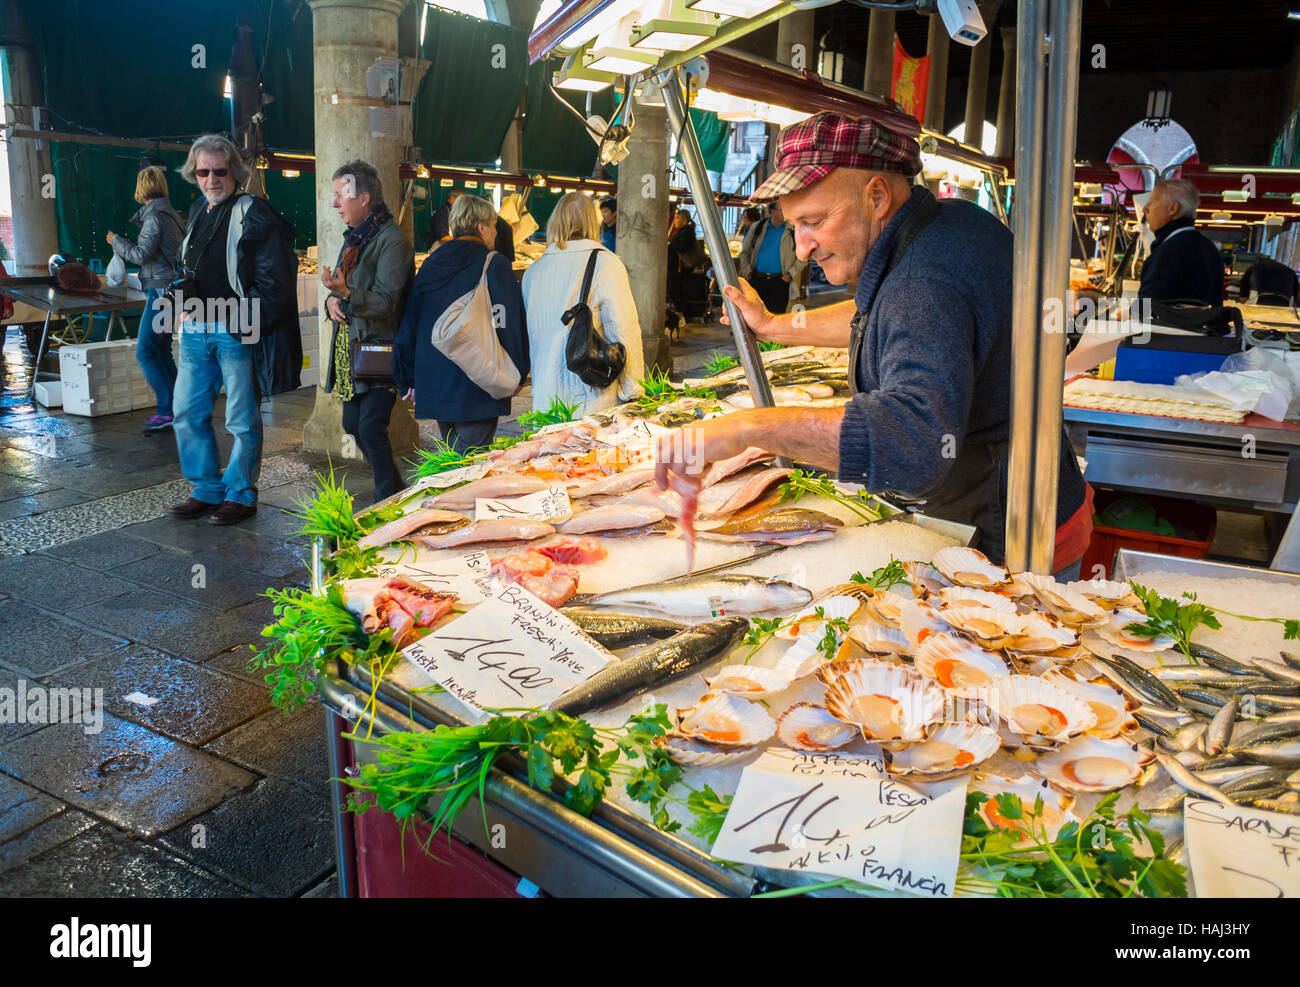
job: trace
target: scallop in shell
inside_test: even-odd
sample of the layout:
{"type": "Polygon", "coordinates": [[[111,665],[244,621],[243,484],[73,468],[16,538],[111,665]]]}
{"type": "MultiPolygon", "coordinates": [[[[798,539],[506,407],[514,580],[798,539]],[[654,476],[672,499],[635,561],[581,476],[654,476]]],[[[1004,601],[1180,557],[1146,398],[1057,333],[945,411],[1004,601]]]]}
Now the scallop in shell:
{"type": "Polygon", "coordinates": [[[777,738],[787,747],[797,750],[815,752],[832,750],[845,746],[857,737],[859,731],[855,725],[846,723],[833,717],[824,706],[803,702],[792,705],[777,718],[777,738]]]}
{"type": "Polygon", "coordinates": [[[967,639],[950,633],[931,636],[920,646],[915,659],[915,667],[921,674],[962,695],[977,692],[989,685],[993,679],[1005,677],[1010,674],[1005,662],[997,655],[986,651],[967,639]]]}
{"type": "Polygon", "coordinates": [[[667,752],[671,760],[682,766],[703,767],[716,767],[740,761],[753,756],[758,750],[757,746],[743,747],[719,747],[676,734],[670,734],[655,738],[654,744],[667,752]]]}
{"type": "Polygon", "coordinates": [[[997,752],[1001,744],[998,734],[987,727],[969,723],[941,723],[927,729],[925,740],[894,751],[886,751],[887,770],[890,774],[925,781],[942,780],[971,770],[986,761],[997,752]]]}
{"type": "Polygon", "coordinates": [[[991,797],[979,807],[980,814],[990,827],[1019,834],[1017,844],[1030,841],[1029,829],[1045,828],[1048,839],[1054,840],[1062,827],[1073,818],[1068,811],[1076,800],[1075,796],[1059,791],[1047,779],[1037,779],[1027,775],[1014,779],[978,773],[969,786],[971,791],[981,792],[991,797]],[[1019,798],[1024,816],[1036,817],[1028,821],[1024,818],[1012,819],[1003,814],[995,796],[1002,794],[1014,795],[1019,798]],[[1041,797],[1042,807],[1035,814],[1035,807],[1041,797]]]}
{"type": "Polygon", "coordinates": [[[907,605],[900,609],[899,627],[912,648],[918,647],[929,635],[946,632],[948,628],[945,622],[938,613],[922,601],[909,601],[907,605]]]}
{"type": "Polygon", "coordinates": [[[706,676],[705,680],[710,691],[736,695],[749,699],[760,699],[783,691],[791,685],[795,677],[792,671],[787,668],[771,668],[735,664],[722,667],[712,676],[706,676]]]}
{"type": "Polygon", "coordinates": [[[970,607],[984,607],[999,612],[1013,614],[1018,613],[1015,603],[1006,597],[990,591],[965,587],[948,587],[940,591],[938,595],[945,608],[970,607]]]}
{"type": "Polygon", "coordinates": [[[1104,739],[1091,736],[1083,736],[1044,756],[1035,764],[1034,773],[1073,791],[1086,792],[1105,792],[1121,788],[1136,781],[1142,772],[1143,766],[1153,759],[1154,753],[1119,739],[1104,739]]]}
{"type": "Polygon", "coordinates": [[[1131,736],[1138,728],[1138,723],[1131,715],[1125,697],[1102,678],[1091,681],[1085,681],[1062,668],[1053,668],[1043,676],[1043,680],[1079,698],[1091,708],[1096,717],[1096,724],[1086,732],[1091,735],[1103,738],[1110,738],[1120,735],[1131,736]]]}
{"type": "Polygon", "coordinates": [[[944,696],[942,689],[913,670],[879,661],[857,660],[825,666],[819,671],[826,683],[826,708],[834,718],[859,726],[864,739],[871,741],[918,741],[924,738],[926,725],[938,721],[943,712],[944,696]]]}
{"type": "Polygon", "coordinates": [[[1025,619],[1017,614],[1004,614],[985,607],[968,606],[950,608],[940,611],[938,616],[953,629],[973,639],[986,649],[997,649],[1015,644],[1025,627],[1025,619]]]}
{"type": "Polygon", "coordinates": [[[1111,643],[1131,651],[1140,652],[1154,652],[1167,650],[1177,643],[1171,635],[1163,634],[1152,637],[1136,637],[1124,629],[1129,623],[1144,623],[1148,620],[1146,615],[1134,609],[1124,609],[1116,610],[1106,622],[1095,629],[1099,635],[1111,643]]]}
{"type": "Polygon", "coordinates": [[[1048,682],[1033,676],[1013,675],[995,681],[988,695],[989,705],[1005,723],[1010,733],[1021,738],[1027,746],[1038,747],[1061,743],[1096,726],[1097,716],[1084,701],[1048,682]]]}
{"type": "Polygon", "coordinates": [[[881,658],[898,659],[911,657],[916,650],[902,631],[876,623],[872,620],[852,627],[843,640],[836,656],[837,662],[856,658],[881,658]]]}
{"type": "Polygon", "coordinates": [[[904,609],[915,602],[913,599],[891,591],[878,591],[867,604],[867,612],[874,621],[889,627],[896,628],[900,627],[901,614],[904,609]]]}
{"type": "Polygon", "coordinates": [[[972,588],[991,589],[1008,584],[1011,580],[1010,573],[1004,567],[993,565],[983,553],[968,547],[952,546],[935,551],[931,564],[951,583],[972,588]]]}
{"type": "Polygon", "coordinates": [[[777,669],[782,672],[791,676],[792,680],[803,678],[811,674],[829,660],[819,647],[821,640],[810,633],[798,639],[777,662],[777,669]]]}
{"type": "Polygon", "coordinates": [[[1026,616],[1020,633],[1011,645],[1017,650],[1034,654],[1045,654],[1075,648],[1079,643],[1079,633],[1072,628],[1059,624],[1052,618],[1045,615],[1035,613],[1026,616]]]}
{"type": "Polygon", "coordinates": [[[777,725],[761,706],[727,693],[710,692],[702,696],[693,707],[677,710],[677,730],[679,734],[700,741],[724,747],[752,746],[771,738],[777,725]]]}
{"type": "Polygon", "coordinates": [[[1081,580],[1066,584],[1067,588],[1074,590],[1096,603],[1104,609],[1130,608],[1138,606],[1140,602],[1128,583],[1111,580],[1096,579],[1092,580],[1081,580]]]}
{"type": "Polygon", "coordinates": [[[1058,583],[1054,578],[1033,573],[1027,573],[1022,577],[1032,590],[1039,603],[1063,622],[1073,627],[1087,627],[1099,625],[1107,619],[1107,611],[1089,598],[1065,585],[1058,583]]]}
{"type": "Polygon", "coordinates": [[[925,563],[911,561],[903,563],[903,568],[907,575],[907,579],[912,588],[914,595],[920,598],[936,594],[952,584],[939,570],[925,563]]]}

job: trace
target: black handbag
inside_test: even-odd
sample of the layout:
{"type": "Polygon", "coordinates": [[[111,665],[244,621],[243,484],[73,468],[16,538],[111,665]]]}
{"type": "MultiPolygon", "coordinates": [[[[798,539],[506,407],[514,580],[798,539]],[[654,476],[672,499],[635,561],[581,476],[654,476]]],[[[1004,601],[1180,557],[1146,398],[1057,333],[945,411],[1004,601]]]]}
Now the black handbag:
{"type": "Polygon", "coordinates": [[[618,379],[626,364],[626,349],[621,343],[608,343],[595,325],[587,301],[599,250],[592,250],[585,271],[578,302],[563,314],[562,322],[570,327],[565,349],[566,367],[590,387],[604,389],[618,379]]]}
{"type": "Polygon", "coordinates": [[[350,344],[350,353],[351,375],[354,381],[369,383],[393,383],[394,347],[393,342],[352,340],[350,344]]]}

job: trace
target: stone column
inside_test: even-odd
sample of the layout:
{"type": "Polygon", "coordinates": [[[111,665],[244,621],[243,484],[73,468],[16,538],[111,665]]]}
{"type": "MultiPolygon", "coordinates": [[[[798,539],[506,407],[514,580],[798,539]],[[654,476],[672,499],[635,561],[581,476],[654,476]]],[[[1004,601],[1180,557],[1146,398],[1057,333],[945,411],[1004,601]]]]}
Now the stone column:
{"type": "Polygon", "coordinates": [[[892,72],[893,68],[895,12],[873,8],[870,13],[864,84],[864,89],[868,94],[892,98],[892,72]]]}
{"type": "Polygon", "coordinates": [[[971,52],[968,76],[965,116],[964,142],[976,147],[981,147],[986,111],[991,38],[987,35],[971,52]]]}
{"type": "Polygon", "coordinates": [[[791,66],[801,72],[805,69],[817,70],[817,46],[814,25],[814,10],[806,10],[785,15],[778,22],[778,35],[776,59],[779,63],[791,66]]]}
{"type": "MultiPolygon", "coordinates": [[[[399,178],[400,141],[370,135],[369,107],[359,100],[366,96],[365,72],[379,56],[397,56],[397,18],[406,4],[401,0],[309,0],[313,17],[317,240],[320,263],[333,266],[341,247],[344,228],[332,206],[333,190],[331,175],[338,166],[355,158],[362,158],[377,168],[386,198],[400,203],[401,186],[399,178]],[[332,102],[336,92],[340,101],[332,102]]],[[[345,447],[353,460],[362,460],[360,450],[342,433],[341,400],[317,387],[314,411],[304,430],[304,446],[308,450],[344,459],[345,447]]],[[[389,431],[395,454],[411,449],[419,433],[407,407],[400,402],[394,408],[389,431]]],[[[328,356],[332,339],[332,326],[324,317],[326,292],[322,284],[319,290],[321,355],[328,356]]]]}
{"type": "Polygon", "coordinates": [[[996,141],[994,155],[998,157],[1014,157],[1015,112],[1016,98],[1016,26],[1001,27],[1003,57],[996,123],[996,141]]]}
{"type": "MultiPolygon", "coordinates": [[[[58,249],[54,194],[56,190],[49,142],[26,139],[11,139],[6,144],[13,217],[15,256],[8,268],[13,276],[48,276],[48,260],[58,249]]],[[[10,121],[17,129],[34,130],[36,112],[44,103],[42,76],[20,0],[8,0],[2,5],[5,13],[0,30],[0,48],[4,49],[6,68],[4,83],[5,101],[12,106],[10,121]]]]}
{"type": "Polygon", "coordinates": [[[629,155],[618,166],[618,213],[616,253],[626,266],[637,311],[647,373],[653,365],[665,370],[672,369],[669,342],[665,329],[667,260],[668,152],[667,114],[665,108],[637,105],[635,109],[635,124],[628,143],[629,155]]]}
{"type": "Polygon", "coordinates": [[[948,64],[951,41],[941,17],[936,14],[930,17],[928,28],[927,53],[930,59],[926,105],[922,123],[927,129],[946,134],[944,124],[948,71],[948,64]]]}

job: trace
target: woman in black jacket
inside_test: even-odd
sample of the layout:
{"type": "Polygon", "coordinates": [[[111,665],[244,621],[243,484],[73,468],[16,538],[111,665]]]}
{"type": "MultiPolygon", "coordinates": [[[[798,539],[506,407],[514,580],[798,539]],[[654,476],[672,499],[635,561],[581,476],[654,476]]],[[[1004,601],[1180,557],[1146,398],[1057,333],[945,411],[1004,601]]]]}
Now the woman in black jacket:
{"type": "Polygon", "coordinates": [[[356,378],[351,355],[353,343],[392,343],[413,277],[413,248],[385,205],[377,169],[359,159],[340,166],[333,175],[334,207],[347,227],[336,270],[323,266],[320,279],[332,291],[326,302],[327,314],[335,325],[326,390],[336,392],[343,401],[343,428],[355,440],[373,472],[376,502],[401,490],[403,483],[389,442],[388,427],[397,392],[395,383],[356,378]]]}

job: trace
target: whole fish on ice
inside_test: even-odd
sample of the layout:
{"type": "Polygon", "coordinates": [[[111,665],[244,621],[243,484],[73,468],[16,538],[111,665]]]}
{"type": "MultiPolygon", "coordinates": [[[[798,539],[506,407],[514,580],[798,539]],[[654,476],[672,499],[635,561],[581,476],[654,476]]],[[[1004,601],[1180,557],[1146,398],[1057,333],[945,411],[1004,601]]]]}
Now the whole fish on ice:
{"type": "Polygon", "coordinates": [[[791,611],[807,605],[813,596],[808,589],[783,580],[742,574],[719,574],[646,585],[601,594],[581,601],[583,606],[609,608],[638,608],[681,617],[711,617],[715,610],[731,614],[755,614],[773,611],[791,611]]]}
{"type": "Polygon", "coordinates": [[[447,533],[469,525],[469,519],[455,511],[429,508],[414,511],[377,528],[357,541],[357,548],[381,547],[394,541],[403,540],[413,535],[435,535],[447,533]]]}
{"type": "Polygon", "coordinates": [[[619,505],[611,505],[583,511],[556,525],[556,530],[565,534],[585,534],[645,527],[662,521],[666,518],[663,512],[651,507],[638,507],[619,505]]]}
{"type": "Polygon", "coordinates": [[[483,477],[423,501],[421,506],[425,508],[437,508],[457,510],[473,510],[477,499],[493,499],[530,494],[547,489],[550,485],[547,481],[534,477],[521,476],[516,474],[499,475],[483,477]]]}
{"type": "Polygon", "coordinates": [[[468,526],[445,535],[418,537],[410,539],[429,549],[443,549],[483,542],[520,540],[527,541],[553,534],[556,528],[544,522],[514,519],[490,519],[473,523],[468,526]]]}

